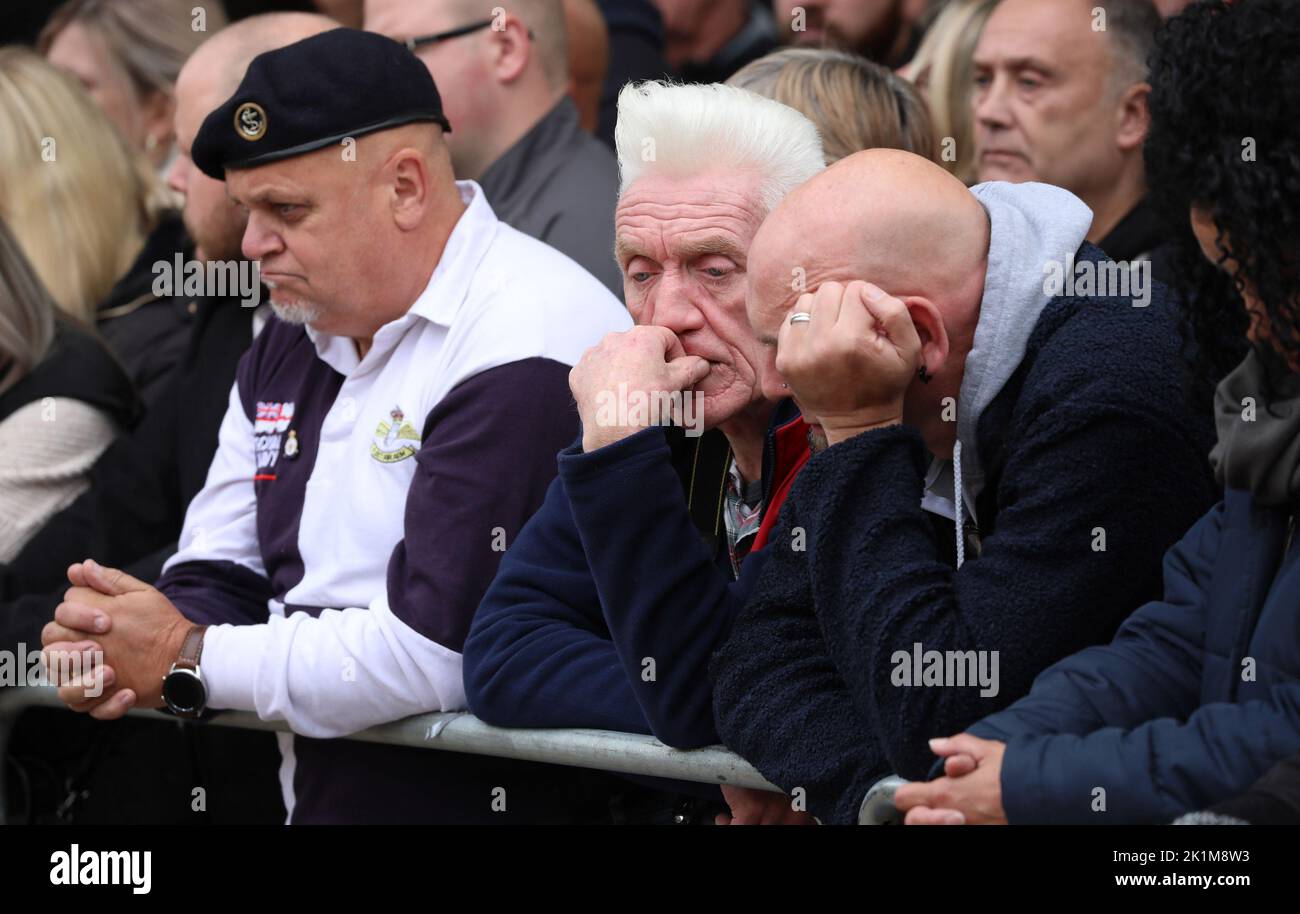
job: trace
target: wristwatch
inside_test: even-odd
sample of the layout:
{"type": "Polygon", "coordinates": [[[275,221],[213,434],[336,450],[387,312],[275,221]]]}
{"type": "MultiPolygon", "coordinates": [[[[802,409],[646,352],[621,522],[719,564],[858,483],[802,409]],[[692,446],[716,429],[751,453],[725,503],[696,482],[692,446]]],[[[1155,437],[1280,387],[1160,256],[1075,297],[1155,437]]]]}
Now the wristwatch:
{"type": "Polygon", "coordinates": [[[186,718],[199,718],[205,709],[207,695],[199,664],[206,625],[194,625],[185,636],[179,656],[163,679],[162,696],[168,710],[178,716],[186,718]]]}

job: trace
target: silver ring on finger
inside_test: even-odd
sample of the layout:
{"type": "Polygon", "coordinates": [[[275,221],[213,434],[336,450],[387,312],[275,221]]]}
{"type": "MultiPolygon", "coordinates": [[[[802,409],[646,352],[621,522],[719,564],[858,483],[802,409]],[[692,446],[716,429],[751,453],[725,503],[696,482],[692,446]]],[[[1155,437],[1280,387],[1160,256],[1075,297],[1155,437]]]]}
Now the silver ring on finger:
{"type": "Polygon", "coordinates": [[[789,322],[791,325],[810,322],[812,318],[811,314],[807,312],[796,312],[790,315],[789,322]]]}

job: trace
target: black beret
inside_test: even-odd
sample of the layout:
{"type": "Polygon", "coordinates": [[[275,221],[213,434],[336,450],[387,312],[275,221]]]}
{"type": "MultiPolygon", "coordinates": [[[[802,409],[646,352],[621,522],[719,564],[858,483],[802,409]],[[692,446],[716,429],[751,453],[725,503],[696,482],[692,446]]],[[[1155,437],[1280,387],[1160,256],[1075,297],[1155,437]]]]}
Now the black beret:
{"type": "Polygon", "coordinates": [[[259,55],[252,61],[236,93],[206,117],[192,145],[191,158],[204,174],[223,180],[225,170],[252,167],[311,152],[342,140],[419,121],[435,122],[450,131],[436,86],[424,64],[403,44],[374,33],[339,27],[259,55]]]}

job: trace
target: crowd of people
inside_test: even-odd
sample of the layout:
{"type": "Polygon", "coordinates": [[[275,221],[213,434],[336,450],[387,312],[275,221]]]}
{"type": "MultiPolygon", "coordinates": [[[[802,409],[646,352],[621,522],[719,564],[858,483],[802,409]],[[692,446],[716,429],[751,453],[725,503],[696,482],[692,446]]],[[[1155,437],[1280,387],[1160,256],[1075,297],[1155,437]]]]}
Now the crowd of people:
{"type": "Polygon", "coordinates": [[[1300,4],[1295,0],[480,0],[264,3],[181,0],[67,0],[44,5],[0,50],[0,654],[14,670],[30,655],[69,709],[25,712],[3,763],[10,815],[31,822],[560,823],[848,824],[864,820],[868,791],[891,773],[906,779],[893,798],[907,824],[1300,823],[1300,128],[1300,4]],[[649,735],[678,750],[724,743],[780,792],[353,741],[349,734],[419,713],[467,710],[499,728],[591,728],[649,735]],[[157,708],[189,721],[236,709],[288,725],[277,736],[126,716],[157,708]]]}

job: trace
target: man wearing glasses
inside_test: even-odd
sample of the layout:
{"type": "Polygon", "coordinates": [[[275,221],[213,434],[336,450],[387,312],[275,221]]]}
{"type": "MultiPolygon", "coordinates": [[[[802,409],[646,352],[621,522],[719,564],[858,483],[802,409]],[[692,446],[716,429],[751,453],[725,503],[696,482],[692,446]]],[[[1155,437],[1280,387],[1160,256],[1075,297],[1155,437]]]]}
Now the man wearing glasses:
{"type": "Polygon", "coordinates": [[[618,189],[618,167],[610,150],[580,128],[577,106],[566,94],[568,81],[567,38],[562,0],[450,0],[436,4],[423,0],[365,0],[365,27],[403,42],[424,62],[447,99],[447,116],[455,129],[446,136],[457,179],[478,181],[499,219],[569,255],[622,299],[622,277],[613,257],[613,215],[618,189]]]}

